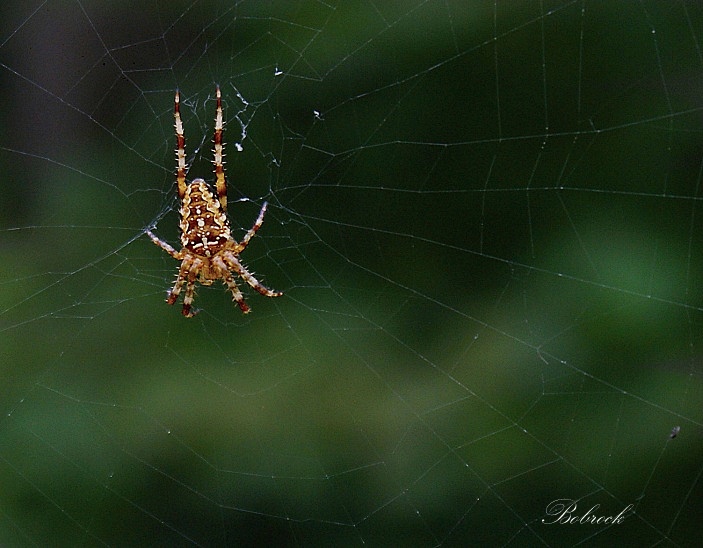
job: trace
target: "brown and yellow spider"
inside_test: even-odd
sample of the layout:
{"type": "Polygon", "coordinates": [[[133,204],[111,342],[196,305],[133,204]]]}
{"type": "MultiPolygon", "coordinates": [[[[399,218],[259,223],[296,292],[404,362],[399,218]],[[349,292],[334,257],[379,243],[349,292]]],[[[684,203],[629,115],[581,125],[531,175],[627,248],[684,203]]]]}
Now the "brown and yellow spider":
{"type": "Polygon", "coordinates": [[[216,111],[214,141],[214,161],[217,198],[212,193],[203,179],[197,178],[190,183],[186,183],[185,139],[179,110],[180,96],[176,90],[174,113],[177,142],[176,152],[177,160],[177,189],[180,202],[180,223],[182,250],[176,251],[172,246],[156,237],[151,230],[145,230],[153,242],[181,263],[175,283],[165,302],[172,305],[176,302],[184,283],[186,287],[183,301],[182,314],[191,318],[195,313],[191,308],[194,297],[196,279],[203,285],[210,285],[219,278],[226,284],[243,313],[248,313],[250,309],[235,282],[233,273],[239,276],[258,292],[267,297],[281,296],[282,292],[272,290],[264,286],[241,264],[238,257],[262,225],[267,206],[265,201],[254,224],[239,242],[232,238],[227,213],[227,192],[223,161],[223,118],[220,88],[216,87],[216,111]]]}

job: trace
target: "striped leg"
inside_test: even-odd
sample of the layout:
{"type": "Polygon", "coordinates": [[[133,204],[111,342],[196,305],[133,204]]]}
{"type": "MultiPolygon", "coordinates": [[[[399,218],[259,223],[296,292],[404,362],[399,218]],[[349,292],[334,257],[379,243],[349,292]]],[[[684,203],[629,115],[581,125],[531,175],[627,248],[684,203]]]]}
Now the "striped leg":
{"type": "Polygon", "coordinates": [[[183,316],[191,318],[194,314],[191,310],[192,303],[194,299],[195,284],[197,276],[202,268],[202,261],[186,258],[183,261],[179,270],[178,276],[173,288],[170,292],[166,302],[171,305],[175,304],[185,283],[186,288],[184,298],[182,312],[183,316]]]}
{"type": "Polygon", "coordinates": [[[177,164],[177,188],[179,199],[183,199],[186,189],[186,172],[185,149],[184,131],[179,109],[180,101],[180,95],[178,90],[175,94],[174,108],[175,128],[177,140],[176,152],[177,164]]]}
{"type": "Polygon", "coordinates": [[[250,313],[250,308],[246,302],[233,277],[229,271],[227,264],[220,257],[216,257],[212,260],[222,274],[223,279],[233,296],[233,300],[236,301],[243,313],[250,313]]]}
{"type": "Polygon", "coordinates": [[[183,303],[182,311],[182,315],[186,317],[193,317],[196,313],[191,311],[191,306],[194,299],[195,285],[198,270],[197,267],[193,266],[190,271],[188,277],[183,303]]]}
{"type": "Polygon", "coordinates": [[[186,258],[181,264],[174,286],[170,291],[166,301],[168,304],[173,305],[177,300],[183,286],[193,266],[193,261],[186,258]]]}
{"type": "Polygon", "coordinates": [[[159,239],[151,230],[147,229],[146,232],[151,239],[154,244],[158,246],[165,251],[175,259],[177,260],[181,260],[179,253],[175,251],[175,249],[169,244],[159,239]]]}
{"type": "Polygon", "coordinates": [[[225,253],[224,257],[228,265],[254,289],[261,294],[267,297],[277,297],[283,295],[282,292],[273,290],[266,287],[257,280],[238,260],[232,253],[225,253]]]}
{"type": "Polygon", "coordinates": [[[252,237],[253,237],[260,228],[262,226],[267,207],[267,202],[264,202],[257,219],[254,224],[245,235],[242,240],[238,243],[237,248],[237,253],[241,253],[247,246],[252,237]]]}
{"type": "Polygon", "coordinates": [[[214,145],[214,158],[213,162],[215,167],[216,185],[217,195],[223,211],[227,214],[227,190],[224,170],[223,135],[223,117],[221,99],[221,93],[218,85],[216,88],[216,113],[215,122],[214,145]]]}

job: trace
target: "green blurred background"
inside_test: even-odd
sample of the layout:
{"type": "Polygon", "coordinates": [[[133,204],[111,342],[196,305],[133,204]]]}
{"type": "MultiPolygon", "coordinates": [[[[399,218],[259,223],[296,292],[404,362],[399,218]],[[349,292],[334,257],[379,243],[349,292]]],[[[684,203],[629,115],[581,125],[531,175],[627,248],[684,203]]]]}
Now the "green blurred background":
{"type": "Polygon", "coordinates": [[[698,2],[513,1],[509,2],[208,2],[21,2],[4,2],[0,22],[0,380],[0,546],[75,545],[526,546],[699,545],[703,512],[702,300],[703,10],[698,2]],[[270,204],[264,225],[241,259],[269,286],[286,292],[272,300],[245,291],[253,312],[244,318],[219,283],[197,292],[199,315],[189,321],[163,302],[178,265],[144,236],[148,226],[175,245],[178,240],[174,181],[173,92],[180,88],[190,177],[210,176],[215,82],[222,86],[225,108],[230,219],[237,237],[252,225],[263,200],[270,204]],[[547,506],[556,499],[576,499],[580,513],[598,504],[597,515],[614,515],[634,504],[620,525],[546,525],[547,506]]]}

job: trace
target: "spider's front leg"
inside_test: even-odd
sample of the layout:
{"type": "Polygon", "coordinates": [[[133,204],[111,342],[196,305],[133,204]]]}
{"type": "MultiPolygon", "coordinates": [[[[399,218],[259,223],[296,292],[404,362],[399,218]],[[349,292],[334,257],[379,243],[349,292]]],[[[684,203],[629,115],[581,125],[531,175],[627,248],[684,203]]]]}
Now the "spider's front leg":
{"type": "Polygon", "coordinates": [[[254,289],[262,295],[268,297],[278,297],[283,295],[283,292],[270,289],[259,282],[241,263],[233,253],[225,253],[224,258],[227,264],[235,273],[243,279],[254,289]]]}
{"type": "Polygon", "coordinates": [[[186,284],[186,288],[183,303],[182,311],[182,315],[189,318],[194,316],[198,311],[192,311],[191,307],[194,299],[195,283],[195,279],[197,275],[192,268],[186,284]]]}
{"type": "Polygon", "coordinates": [[[187,256],[180,266],[176,281],[166,300],[169,305],[176,304],[184,284],[186,287],[183,302],[182,315],[186,317],[191,317],[195,315],[191,308],[194,299],[195,283],[199,272],[202,266],[202,261],[187,256]]]}
{"type": "Polygon", "coordinates": [[[233,299],[238,305],[244,314],[249,313],[251,309],[246,302],[233,277],[225,261],[220,257],[216,257],[212,260],[218,268],[221,276],[223,278],[224,282],[233,295],[233,299]]]}

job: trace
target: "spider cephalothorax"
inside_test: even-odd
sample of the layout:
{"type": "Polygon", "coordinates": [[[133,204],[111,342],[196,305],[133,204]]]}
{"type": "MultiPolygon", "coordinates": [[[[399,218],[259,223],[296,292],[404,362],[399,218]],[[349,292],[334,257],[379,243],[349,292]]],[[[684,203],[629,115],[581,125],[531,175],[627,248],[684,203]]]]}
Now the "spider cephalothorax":
{"type": "Polygon", "coordinates": [[[215,181],[217,196],[213,194],[205,181],[199,177],[190,183],[186,183],[185,139],[179,108],[180,98],[178,90],[175,95],[174,117],[177,142],[176,152],[178,165],[177,170],[177,189],[180,202],[180,223],[182,250],[176,251],[172,246],[156,237],[150,229],[146,231],[153,242],[181,263],[177,278],[166,300],[168,304],[175,304],[184,283],[186,287],[183,302],[182,314],[188,318],[194,315],[192,308],[196,281],[208,286],[218,279],[223,279],[243,313],[248,313],[250,309],[236,284],[233,274],[240,277],[261,294],[268,297],[279,297],[282,293],[263,286],[241,263],[238,257],[262,225],[267,205],[266,201],[262,206],[256,221],[239,242],[232,238],[227,212],[227,192],[223,161],[223,117],[219,85],[216,89],[216,110],[214,144],[215,181]]]}

